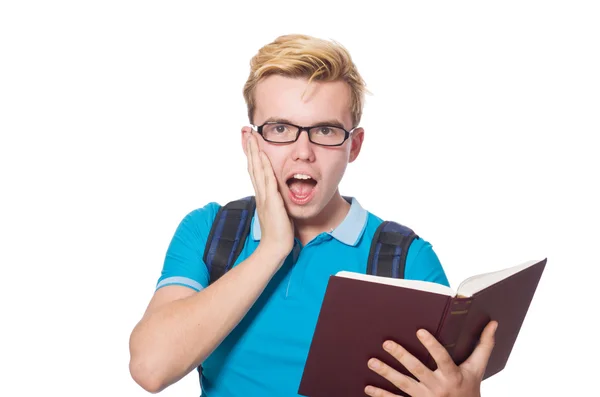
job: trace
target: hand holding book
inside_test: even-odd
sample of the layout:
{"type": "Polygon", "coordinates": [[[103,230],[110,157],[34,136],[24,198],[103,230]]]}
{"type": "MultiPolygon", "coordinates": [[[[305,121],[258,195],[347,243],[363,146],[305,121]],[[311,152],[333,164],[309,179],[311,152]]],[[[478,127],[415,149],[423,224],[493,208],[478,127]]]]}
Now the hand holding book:
{"type": "MultiPolygon", "coordinates": [[[[466,361],[457,366],[444,346],[437,341],[434,336],[424,329],[419,330],[416,335],[427,350],[436,363],[437,369],[433,371],[406,350],[402,346],[391,340],[386,341],[381,347],[407,369],[413,377],[403,374],[376,358],[369,360],[368,364],[372,371],[378,374],[402,391],[413,397],[434,397],[438,396],[453,397],[480,397],[480,387],[486,367],[494,346],[494,336],[498,323],[494,321],[490,321],[482,333],[480,342],[466,361]]],[[[364,389],[367,395],[377,397],[395,396],[386,390],[369,385],[364,389]]]]}
{"type": "Polygon", "coordinates": [[[331,276],[320,311],[298,392],[300,395],[312,397],[363,397],[368,386],[389,391],[375,396],[389,397],[407,392],[412,396],[433,396],[447,388],[451,394],[460,389],[460,396],[477,396],[480,382],[502,370],[507,362],[546,264],[546,259],[530,261],[494,272],[477,275],[462,282],[456,291],[443,285],[424,281],[391,278],[348,272],[340,272],[331,276]],[[367,364],[373,358],[381,362],[384,373],[370,369],[367,364]],[[382,347],[385,341],[397,342],[393,355],[382,347]],[[417,330],[426,330],[430,336],[423,339],[417,336],[417,330]],[[498,323],[497,331],[492,327],[498,323]]]}

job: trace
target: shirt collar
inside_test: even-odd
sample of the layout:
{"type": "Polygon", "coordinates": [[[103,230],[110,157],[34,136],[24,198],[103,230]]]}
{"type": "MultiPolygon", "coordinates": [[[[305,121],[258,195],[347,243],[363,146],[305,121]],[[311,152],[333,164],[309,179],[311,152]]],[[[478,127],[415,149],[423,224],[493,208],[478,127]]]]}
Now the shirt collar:
{"type": "MultiPolygon", "coordinates": [[[[356,246],[362,235],[366,226],[368,217],[368,213],[354,197],[345,197],[346,200],[350,202],[351,206],[344,220],[334,229],[328,233],[337,240],[347,245],[356,246]]],[[[255,210],[251,227],[251,233],[254,240],[257,241],[261,239],[261,232],[259,219],[255,210]]]]}

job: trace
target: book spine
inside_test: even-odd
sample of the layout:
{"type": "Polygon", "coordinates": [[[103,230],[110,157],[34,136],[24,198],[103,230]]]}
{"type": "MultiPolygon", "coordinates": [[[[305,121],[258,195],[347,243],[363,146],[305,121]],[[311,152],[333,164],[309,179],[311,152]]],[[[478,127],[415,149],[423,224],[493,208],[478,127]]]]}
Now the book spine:
{"type": "Polygon", "coordinates": [[[472,298],[455,298],[450,301],[437,333],[437,339],[446,349],[452,358],[454,359],[454,350],[462,329],[465,323],[472,304],[472,298]]]}

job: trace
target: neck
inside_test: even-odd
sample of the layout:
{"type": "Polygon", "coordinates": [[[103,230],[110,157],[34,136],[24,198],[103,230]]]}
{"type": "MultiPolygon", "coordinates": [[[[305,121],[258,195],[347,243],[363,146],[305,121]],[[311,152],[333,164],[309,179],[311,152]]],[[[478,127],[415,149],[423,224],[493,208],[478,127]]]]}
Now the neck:
{"type": "Polygon", "coordinates": [[[338,190],[330,201],[317,216],[309,219],[294,220],[294,223],[296,231],[296,236],[304,246],[318,235],[324,232],[329,232],[337,227],[345,218],[350,208],[350,204],[341,196],[338,190]]]}

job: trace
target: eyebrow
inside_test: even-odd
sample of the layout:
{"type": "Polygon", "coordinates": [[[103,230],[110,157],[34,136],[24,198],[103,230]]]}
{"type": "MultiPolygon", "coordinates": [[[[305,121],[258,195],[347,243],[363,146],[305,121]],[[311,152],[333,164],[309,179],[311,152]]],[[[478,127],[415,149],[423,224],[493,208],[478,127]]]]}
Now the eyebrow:
{"type": "MultiPolygon", "coordinates": [[[[323,121],[316,123],[310,126],[330,126],[339,127],[345,129],[344,125],[338,120],[336,119],[331,119],[323,121]]],[[[289,124],[296,125],[296,123],[284,118],[269,117],[265,122],[273,122],[289,124]]]]}

